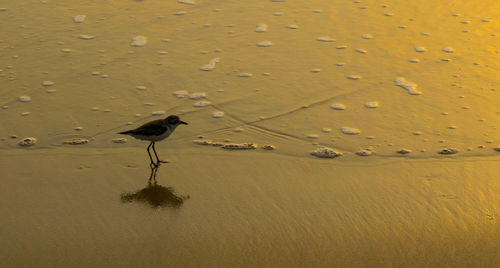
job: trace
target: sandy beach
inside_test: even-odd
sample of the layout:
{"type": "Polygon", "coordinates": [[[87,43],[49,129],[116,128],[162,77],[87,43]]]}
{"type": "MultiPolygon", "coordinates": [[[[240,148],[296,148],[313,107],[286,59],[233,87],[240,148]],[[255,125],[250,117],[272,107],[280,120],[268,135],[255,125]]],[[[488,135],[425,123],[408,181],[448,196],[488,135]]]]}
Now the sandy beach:
{"type": "Polygon", "coordinates": [[[0,1],[0,182],[0,267],[497,267],[500,263],[499,250],[500,168],[500,39],[500,4],[493,0],[480,2],[454,0],[447,4],[428,0],[416,1],[267,0],[246,2],[229,0],[60,1],[0,1]],[[117,133],[174,114],[190,124],[179,126],[171,136],[155,145],[161,159],[170,161],[152,171],[146,149],[149,143],[117,133]]]}

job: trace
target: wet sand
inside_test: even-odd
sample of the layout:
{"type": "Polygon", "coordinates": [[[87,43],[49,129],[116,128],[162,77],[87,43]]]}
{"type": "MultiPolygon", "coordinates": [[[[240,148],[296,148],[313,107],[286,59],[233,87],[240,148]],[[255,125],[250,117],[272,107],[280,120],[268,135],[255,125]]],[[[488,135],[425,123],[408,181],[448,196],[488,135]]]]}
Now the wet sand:
{"type": "Polygon", "coordinates": [[[316,0],[307,2],[287,1],[133,1],[83,3],[71,0],[62,2],[30,0],[0,3],[0,59],[0,178],[3,185],[0,189],[0,266],[5,267],[137,267],[310,267],[388,267],[450,267],[491,266],[500,261],[496,253],[500,237],[498,231],[500,159],[500,78],[499,3],[492,0],[479,3],[454,0],[453,5],[424,1],[338,1],[316,0]],[[161,158],[171,161],[157,169],[157,184],[147,184],[151,173],[145,149],[148,143],[115,133],[176,113],[190,125],[179,127],[172,136],[156,145],[161,158]]]}
{"type": "Polygon", "coordinates": [[[55,266],[127,266],[183,266],[264,267],[279,266],[423,266],[446,267],[487,266],[500,261],[497,252],[500,237],[498,231],[498,161],[481,157],[477,158],[412,160],[363,158],[351,161],[319,160],[308,157],[274,157],[265,152],[227,152],[223,150],[208,154],[196,148],[179,151],[159,146],[162,155],[168,155],[171,163],[160,166],[157,176],[158,184],[172,188],[177,196],[189,196],[180,207],[153,207],[145,201],[122,202],[120,196],[146,188],[150,172],[142,158],[133,159],[128,156],[144,152],[135,148],[111,150],[58,148],[38,150],[27,155],[21,150],[10,150],[1,164],[0,169],[11,171],[3,178],[2,197],[2,267],[55,266]]]}

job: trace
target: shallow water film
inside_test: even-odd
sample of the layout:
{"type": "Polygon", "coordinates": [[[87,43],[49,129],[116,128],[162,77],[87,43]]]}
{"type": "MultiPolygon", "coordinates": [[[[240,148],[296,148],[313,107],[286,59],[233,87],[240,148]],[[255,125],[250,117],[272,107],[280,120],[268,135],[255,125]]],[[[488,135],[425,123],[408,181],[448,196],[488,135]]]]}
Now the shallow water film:
{"type": "Polygon", "coordinates": [[[500,2],[493,0],[476,1],[278,0],[239,1],[233,0],[94,0],[0,1],[0,267],[498,267],[500,263],[500,130],[500,2]]]}

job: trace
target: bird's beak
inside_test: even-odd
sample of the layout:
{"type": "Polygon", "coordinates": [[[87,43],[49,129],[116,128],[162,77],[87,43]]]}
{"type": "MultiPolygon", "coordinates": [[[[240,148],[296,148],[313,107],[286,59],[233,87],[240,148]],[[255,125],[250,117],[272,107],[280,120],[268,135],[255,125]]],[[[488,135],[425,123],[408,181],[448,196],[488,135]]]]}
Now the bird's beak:
{"type": "Polygon", "coordinates": [[[180,124],[183,124],[188,125],[188,123],[183,121],[180,121],[180,124]]]}

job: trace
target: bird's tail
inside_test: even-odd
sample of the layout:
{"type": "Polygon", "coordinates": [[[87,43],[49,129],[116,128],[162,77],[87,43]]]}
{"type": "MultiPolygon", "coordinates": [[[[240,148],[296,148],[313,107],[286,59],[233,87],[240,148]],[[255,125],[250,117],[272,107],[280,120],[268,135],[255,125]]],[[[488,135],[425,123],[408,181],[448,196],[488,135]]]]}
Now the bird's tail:
{"type": "Polygon", "coordinates": [[[133,132],[133,130],[130,130],[126,131],[120,132],[117,134],[122,134],[126,135],[134,133],[133,132]]]}

